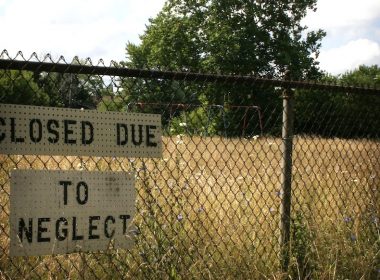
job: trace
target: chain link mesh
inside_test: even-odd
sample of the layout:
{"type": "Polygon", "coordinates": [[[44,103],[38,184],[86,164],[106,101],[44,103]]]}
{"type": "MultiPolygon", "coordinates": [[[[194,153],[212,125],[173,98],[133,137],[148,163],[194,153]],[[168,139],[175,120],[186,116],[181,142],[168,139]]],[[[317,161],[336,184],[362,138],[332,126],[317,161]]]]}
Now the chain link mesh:
{"type": "Polygon", "coordinates": [[[109,157],[0,155],[0,276],[6,279],[113,279],[117,278],[160,279],[261,279],[266,277],[277,279],[291,275],[302,278],[327,279],[331,277],[377,279],[380,275],[380,141],[380,91],[375,89],[256,78],[154,71],[150,70],[129,70],[116,63],[107,68],[101,60],[96,66],[89,59],[82,61],[75,59],[68,64],[61,56],[57,61],[46,55],[41,61],[35,53],[28,59],[20,53],[12,60],[5,51],[1,53],[0,86],[0,102],[5,103],[128,112],[157,113],[162,114],[163,138],[163,156],[159,159],[109,157]],[[131,250],[112,249],[102,252],[90,252],[34,257],[9,257],[10,236],[9,215],[10,173],[12,169],[127,171],[136,173],[136,187],[135,245],[131,250]],[[281,217],[283,140],[281,136],[283,107],[281,94],[285,88],[294,92],[294,132],[292,162],[292,180],[290,230],[290,264],[286,274],[281,269],[280,221],[281,217]]]}

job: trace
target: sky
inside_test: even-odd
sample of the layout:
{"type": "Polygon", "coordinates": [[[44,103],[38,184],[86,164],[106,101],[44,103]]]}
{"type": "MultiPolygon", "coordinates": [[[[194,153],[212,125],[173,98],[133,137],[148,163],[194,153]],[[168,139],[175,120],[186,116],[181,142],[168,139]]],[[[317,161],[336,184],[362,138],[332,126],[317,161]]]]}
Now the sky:
{"type": "MultiPolygon", "coordinates": [[[[38,0],[0,0],[0,51],[6,49],[13,58],[18,51],[22,51],[26,59],[35,51],[40,57],[48,53],[56,60],[61,54],[70,62],[75,55],[81,58],[90,57],[95,64],[101,57],[108,66],[111,60],[118,61],[125,60],[125,47],[127,42],[139,43],[139,35],[143,34],[149,18],[154,17],[162,8],[165,0],[38,0]]],[[[324,29],[328,35],[323,39],[321,51],[318,59],[321,69],[333,75],[337,75],[356,68],[361,64],[370,65],[376,64],[380,65],[380,0],[318,0],[316,13],[310,11],[302,23],[308,26],[309,30],[324,29]]]]}

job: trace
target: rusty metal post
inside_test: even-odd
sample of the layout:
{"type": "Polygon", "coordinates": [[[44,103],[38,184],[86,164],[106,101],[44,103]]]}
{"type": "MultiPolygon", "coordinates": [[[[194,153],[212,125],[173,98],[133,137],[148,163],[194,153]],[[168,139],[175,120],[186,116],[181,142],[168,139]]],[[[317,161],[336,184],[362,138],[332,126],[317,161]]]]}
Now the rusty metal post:
{"type": "MultiPolygon", "coordinates": [[[[291,191],[292,169],[292,157],[293,135],[294,108],[293,101],[293,91],[289,88],[285,88],[282,95],[283,103],[282,141],[282,159],[281,166],[282,170],[281,181],[281,196],[280,219],[280,258],[282,269],[283,271],[287,271],[290,259],[290,233],[291,211],[291,191]]],[[[285,76],[286,81],[290,79],[288,71],[285,76]]]]}

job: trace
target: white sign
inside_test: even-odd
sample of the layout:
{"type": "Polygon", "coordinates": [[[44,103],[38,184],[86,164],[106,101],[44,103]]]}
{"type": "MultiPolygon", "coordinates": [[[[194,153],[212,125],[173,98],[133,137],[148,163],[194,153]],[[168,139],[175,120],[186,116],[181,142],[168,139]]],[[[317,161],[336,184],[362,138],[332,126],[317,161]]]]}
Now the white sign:
{"type": "Polygon", "coordinates": [[[10,256],[23,256],[38,255],[61,254],[79,251],[88,251],[107,250],[112,242],[112,248],[130,248],[133,243],[133,236],[130,222],[135,212],[135,201],[134,174],[122,172],[56,171],[30,170],[12,170],[11,175],[10,206],[10,256]]]}
{"type": "Polygon", "coordinates": [[[65,155],[139,157],[162,157],[161,128],[161,116],[156,114],[148,114],[113,112],[101,112],[94,110],[87,110],[19,105],[0,104],[0,154],[65,155]]]}

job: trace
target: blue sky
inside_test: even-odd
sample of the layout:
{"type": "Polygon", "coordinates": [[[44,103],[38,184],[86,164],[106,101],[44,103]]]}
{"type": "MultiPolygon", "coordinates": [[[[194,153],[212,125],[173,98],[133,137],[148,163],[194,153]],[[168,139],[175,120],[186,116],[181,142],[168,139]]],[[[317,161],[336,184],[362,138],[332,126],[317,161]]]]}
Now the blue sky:
{"type": "Polygon", "coordinates": [[[362,64],[371,65],[376,64],[380,65],[380,0],[318,0],[317,13],[310,13],[303,21],[311,30],[321,28],[327,32],[327,35],[322,42],[322,47],[319,59],[321,68],[333,74],[339,74],[347,70],[351,70],[362,64]]]}
{"type": "MultiPolygon", "coordinates": [[[[155,16],[163,6],[164,0],[31,0],[0,0],[0,24],[1,28],[0,49],[7,49],[13,57],[20,49],[27,58],[33,51],[40,55],[50,53],[55,59],[62,55],[69,61],[76,55],[82,58],[90,57],[94,61],[103,58],[107,64],[112,60],[120,61],[125,59],[125,44],[129,41],[139,43],[139,34],[143,33],[149,18],[155,16]]],[[[380,0],[318,0],[318,9],[316,13],[310,13],[303,21],[311,30],[321,28],[327,31],[327,37],[323,40],[321,52],[318,58],[322,69],[333,74],[339,74],[363,64],[369,65],[380,64],[380,0]]]]}

